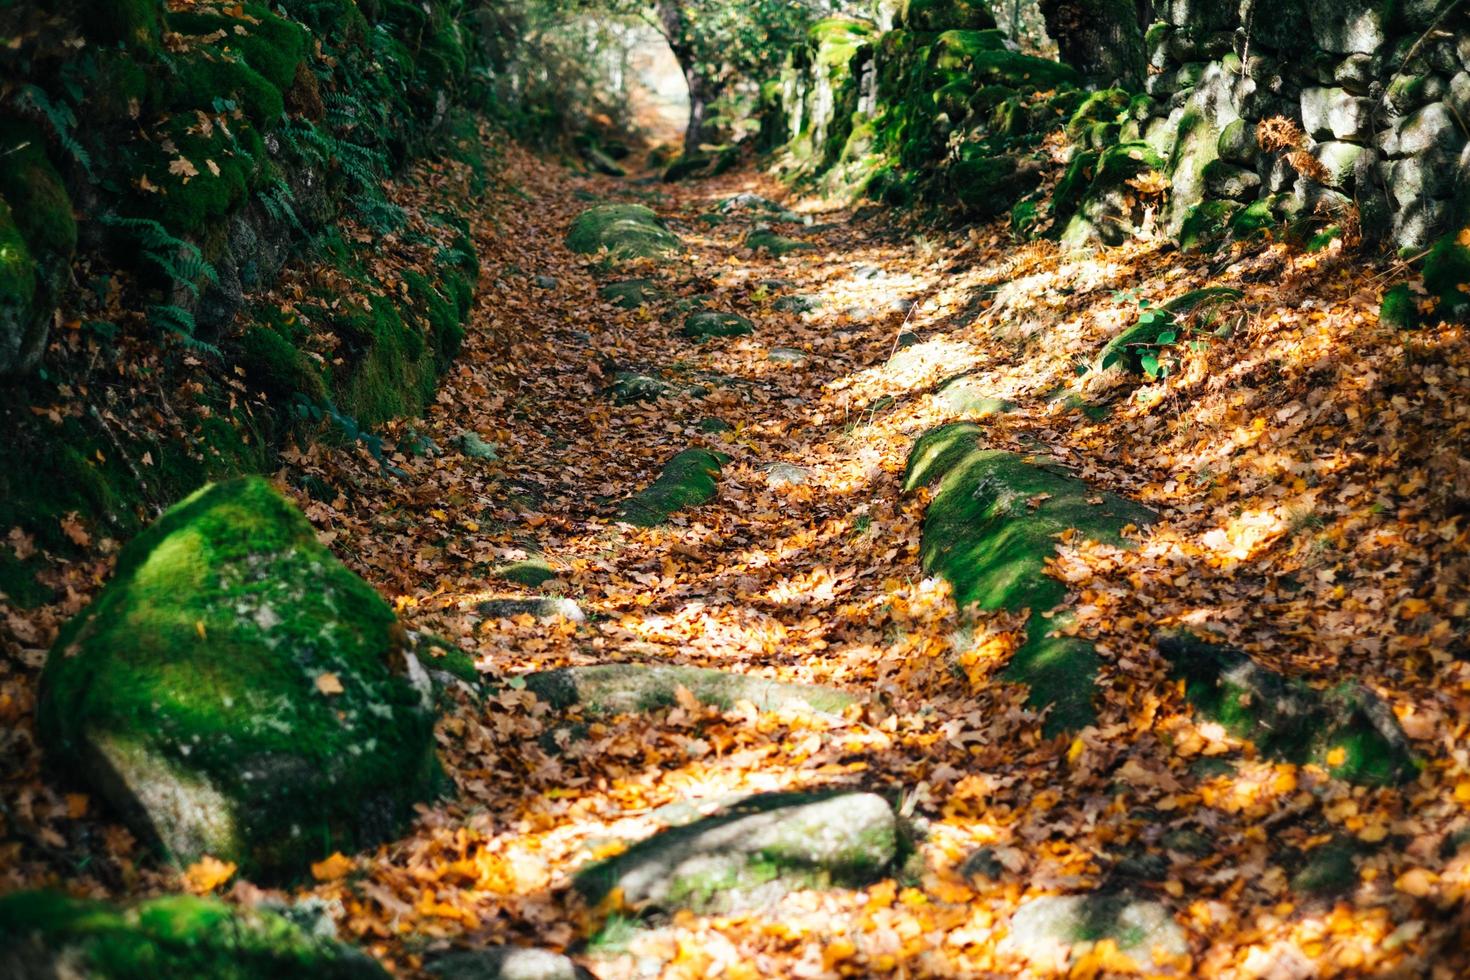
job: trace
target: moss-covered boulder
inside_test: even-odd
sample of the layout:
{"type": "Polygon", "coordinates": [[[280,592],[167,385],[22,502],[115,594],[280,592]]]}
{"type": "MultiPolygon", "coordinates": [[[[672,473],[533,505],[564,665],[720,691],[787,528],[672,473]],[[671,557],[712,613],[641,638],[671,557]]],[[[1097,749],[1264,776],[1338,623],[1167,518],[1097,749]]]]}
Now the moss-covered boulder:
{"type": "Polygon", "coordinates": [[[904,26],[913,31],[945,31],[953,29],[982,30],[996,28],[996,22],[987,3],[977,0],[905,0],[902,7],[900,18],[904,26]]]}
{"type": "Polygon", "coordinates": [[[405,651],[405,635],[388,604],[320,544],[305,517],[261,478],[247,478],[205,487],[173,507],[122,551],[112,580],[87,609],[63,627],[42,674],[38,716],[40,733],[53,760],[108,801],[135,830],[182,863],[210,853],[253,874],[288,875],[334,850],[352,851],[390,836],[441,783],[423,670],[405,651]]]}
{"type": "Polygon", "coordinates": [[[1435,303],[1435,316],[1447,320],[1470,320],[1470,223],[1463,228],[1457,228],[1437,241],[1426,258],[1423,273],[1424,285],[1435,303]]]}
{"type": "Polygon", "coordinates": [[[23,370],[35,360],[44,341],[44,321],[38,322],[35,305],[37,286],[34,260],[10,207],[0,198],[0,374],[23,370]]]}
{"type": "Polygon", "coordinates": [[[1084,955],[1094,944],[1110,939],[1119,952],[1133,960],[1136,972],[1152,972],[1160,962],[1167,964],[1187,956],[1190,950],[1184,931],[1161,903],[1120,893],[1096,893],[1084,895],[1061,895],[1038,897],[1023,904],[1012,917],[1008,933],[998,946],[999,953],[1028,961],[1037,968],[1065,973],[1069,962],[1084,955]]]}
{"type": "Polygon", "coordinates": [[[592,208],[579,215],[573,222],[566,237],[566,244],[572,251],[581,254],[597,254],[605,249],[613,259],[664,258],[683,249],[680,241],[664,224],[652,210],[642,205],[624,204],[609,204],[592,208]]]}
{"type": "Polygon", "coordinates": [[[706,503],[714,498],[717,492],[717,482],[725,457],[707,450],[691,448],[680,452],[668,461],[655,482],[623,503],[619,510],[618,519],[638,526],[651,527],[666,522],[676,511],[706,503]]]}
{"type": "Polygon", "coordinates": [[[686,337],[699,340],[715,337],[730,337],[752,334],[754,324],[748,319],[735,313],[712,311],[696,311],[687,316],[683,325],[683,332],[686,337]]]}
{"type": "Polygon", "coordinates": [[[750,701],[758,710],[836,713],[857,700],[853,695],[836,689],[812,685],[785,683],[757,676],[703,668],[640,664],[609,664],[542,671],[526,677],[526,687],[559,711],[578,705],[591,713],[608,714],[639,712],[677,705],[680,686],[704,704],[727,710],[742,701],[750,701]]]}
{"type": "Polygon", "coordinates": [[[1065,471],[1010,452],[982,448],[983,428],[963,421],[931,430],[917,441],[909,458],[903,486],[907,492],[929,484],[935,487],[924,525],[920,555],[924,570],[947,579],[960,609],[1031,611],[1026,638],[1005,672],[1006,678],[1029,685],[1029,705],[1053,709],[1045,727],[1049,733],[1080,728],[1094,717],[1092,700],[1097,658],[1089,642],[1051,633],[1064,623],[1056,613],[1047,618],[1066,597],[1066,585],[1046,572],[1046,561],[1055,555],[1058,534],[1071,531],[1084,540],[1125,546],[1124,528],[1152,523],[1155,515],[1143,506],[1111,494],[1100,493],[1065,471]]]}
{"type": "Polygon", "coordinates": [[[778,258],[795,251],[813,250],[817,247],[811,243],[783,236],[769,229],[757,229],[750,232],[745,241],[746,247],[757,252],[765,252],[778,258]]]}
{"type": "Polygon", "coordinates": [[[1391,708],[1367,688],[1349,681],[1323,691],[1265,668],[1240,651],[1206,641],[1186,632],[1160,635],[1157,646],[1185,683],[1186,695],[1199,712],[1219,722],[1238,737],[1251,739],[1265,755],[1302,764],[1310,762],[1324,766],[1337,778],[1374,785],[1394,783],[1418,774],[1414,753],[1391,708]]]}
{"type": "Polygon", "coordinates": [[[973,144],[964,148],[948,171],[947,178],[953,193],[968,213],[977,218],[989,218],[1009,211],[1018,199],[1033,191],[1042,181],[1042,169],[1036,161],[1009,154],[987,155],[981,145],[973,144]]]}
{"type": "Polygon", "coordinates": [[[1400,283],[1384,291],[1380,303],[1379,322],[1385,326],[1402,330],[1416,329],[1420,325],[1421,319],[1416,296],[1407,283],[1400,283]]]}
{"type": "Polygon", "coordinates": [[[267,911],[234,908],[216,900],[182,896],[158,898],[127,908],[45,892],[18,892],[0,900],[0,975],[13,980],[83,977],[99,980],[150,980],[167,977],[207,977],[213,980],[274,980],[281,977],[311,977],[326,980],[387,980],[389,975],[373,959],[338,942],[309,933],[281,916],[267,911]]]}
{"type": "Polygon", "coordinates": [[[637,278],[608,283],[599,290],[599,298],[612,303],[620,308],[630,310],[661,299],[664,295],[657,282],[646,278],[637,278]]]}
{"type": "Polygon", "coordinates": [[[593,906],[614,898],[621,908],[637,912],[689,910],[716,913],[762,905],[795,890],[832,887],[857,887],[881,878],[901,856],[903,837],[898,819],[884,798],[868,793],[821,794],[777,793],[750,797],[714,816],[660,832],[619,855],[585,869],[575,877],[575,885],[593,906]]]}

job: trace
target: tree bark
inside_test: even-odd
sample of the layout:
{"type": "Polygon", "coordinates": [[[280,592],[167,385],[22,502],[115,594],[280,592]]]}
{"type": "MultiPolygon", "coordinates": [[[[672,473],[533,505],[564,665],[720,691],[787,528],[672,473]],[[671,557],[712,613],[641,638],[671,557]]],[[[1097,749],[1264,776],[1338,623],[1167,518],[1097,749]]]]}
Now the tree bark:
{"type": "Polygon", "coordinates": [[[1143,39],[1146,22],[1152,15],[1152,3],[1148,0],[1041,0],[1039,5],[1049,33],[1058,46],[1061,60],[1075,68],[1089,81],[1101,85],[1116,85],[1137,89],[1143,80],[1145,61],[1143,39]]]}
{"type": "Polygon", "coordinates": [[[684,153],[690,154],[698,151],[699,146],[713,136],[707,120],[709,106],[718,93],[718,87],[701,69],[688,33],[682,7],[678,0],[659,0],[657,7],[659,19],[663,32],[684,76],[690,99],[690,113],[684,140],[684,153]]]}

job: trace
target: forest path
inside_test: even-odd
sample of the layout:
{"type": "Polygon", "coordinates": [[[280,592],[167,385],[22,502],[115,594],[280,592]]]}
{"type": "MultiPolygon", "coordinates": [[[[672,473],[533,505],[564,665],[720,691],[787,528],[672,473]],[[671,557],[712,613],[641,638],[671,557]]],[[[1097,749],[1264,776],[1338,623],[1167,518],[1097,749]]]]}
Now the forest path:
{"type": "MultiPolygon", "coordinates": [[[[1264,589],[1190,542],[1242,504],[1173,480],[1181,468],[1219,466],[1241,442],[1227,433],[1250,418],[1219,409],[1212,444],[1163,385],[1133,390],[1101,421],[1057,394],[1075,381],[1074,365],[1148,296],[1205,285],[1207,269],[1158,262],[1157,243],[1126,246],[1092,262],[1061,262],[1052,245],[1016,245],[998,228],[936,240],[895,227],[892,214],[815,213],[774,227],[805,246],[778,259],[745,246],[770,213],[725,203],[740,195],[782,196],[774,181],[741,173],[687,186],[568,176],[509,149],[477,234],[484,268],[475,324],[428,420],[395,430],[394,475],[365,460],[346,471],[328,450],[300,454],[289,467],[329,477],[343,494],[308,510],[338,552],[392,597],[410,627],[451,639],[503,686],[483,704],[466,697],[438,734],[459,798],[427,807],[410,834],[358,863],[350,884],[331,871],[314,893],[345,902],[339,925],[407,973],[437,949],[531,943],[592,955],[599,976],[979,975],[1016,968],[998,943],[1024,897],[1111,888],[1161,900],[1187,929],[1194,961],[1225,965],[1282,942],[1337,962],[1369,962],[1405,912],[1386,898],[1347,908],[1351,929],[1330,925],[1331,903],[1294,910],[1285,883],[1306,853],[1266,845],[1259,829],[1285,822],[1308,848],[1333,836],[1316,807],[1354,797],[1384,822],[1403,818],[1408,797],[1358,792],[1296,767],[1265,761],[1192,713],[1150,644],[1156,622],[1213,618],[1239,628],[1247,595],[1255,622],[1311,615],[1311,589],[1264,589]],[[1067,550],[1067,575],[1087,583],[1088,634],[1104,638],[1098,722],[1077,737],[1045,738],[1020,686],[997,681],[1022,621],[1002,614],[963,627],[944,584],[924,577],[917,558],[926,494],[901,494],[902,469],[916,436],[955,419],[981,420],[989,444],[1068,465],[1096,486],[1138,498],[1166,516],[1147,553],[1129,565],[1114,549],[1067,550]],[[590,913],[569,889],[575,872],[671,825],[671,808],[701,814],[754,792],[876,790],[916,821],[918,857],[874,887],[799,892],[760,912],[678,916],[640,928],[590,913]],[[692,666],[837,688],[859,699],[839,715],[711,707],[678,690],[673,705],[613,717],[550,710],[515,678],[550,668],[612,663],[692,666]],[[688,247],[677,261],[612,267],[568,253],[561,240],[578,212],[603,201],[646,203],[666,219],[688,247]],[[647,530],[619,522],[616,509],[678,451],[698,445],[727,455],[714,500],[647,530]],[[753,334],[698,342],[680,335],[685,312],[698,307],[748,316],[753,334]],[[661,296],[624,310],[598,296],[608,282],[649,277],[661,296]],[[665,387],[667,398],[618,405],[608,390],[628,374],[665,387]],[[541,597],[574,600],[585,622],[502,603],[541,597]]],[[[1283,282],[1279,293],[1354,299],[1325,271],[1314,281],[1283,282]]],[[[1288,643],[1274,663],[1324,665],[1288,643]]],[[[1320,618],[1308,628],[1346,636],[1358,627],[1320,618]]],[[[1428,703],[1411,684],[1396,703],[1428,703]]],[[[1103,943],[1094,965],[1118,966],[1103,943]]]]}

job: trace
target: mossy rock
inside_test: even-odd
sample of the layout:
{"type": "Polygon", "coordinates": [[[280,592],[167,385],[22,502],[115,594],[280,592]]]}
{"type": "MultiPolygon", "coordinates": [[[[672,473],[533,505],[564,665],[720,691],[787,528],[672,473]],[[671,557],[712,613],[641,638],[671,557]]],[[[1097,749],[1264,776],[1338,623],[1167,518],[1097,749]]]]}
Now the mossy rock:
{"type": "Polygon", "coordinates": [[[714,337],[729,337],[747,335],[753,333],[753,325],[749,319],[734,313],[711,311],[697,311],[689,314],[683,323],[683,334],[692,339],[701,340],[714,337]]]}
{"type": "Polygon", "coordinates": [[[1191,208],[1182,223],[1178,236],[1179,246],[1186,251],[1215,247],[1224,239],[1236,214],[1242,207],[1234,201],[1206,200],[1191,208]]]}
{"type": "Polygon", "coordinates": [[[678,688],[683,687],[701,703],[726,710],[745,700],[764,712],[796,711],[835,714],[858,700],[852,694],[832,688],[779,682],[762,677],[701,668],[639,664],[612,664],[558,669],[527,675],[526,688],[560,711],[578,705],[592,713],[607,714],[644,712],[678,705],[678,688]]]}
{"type": "Polygon", "coordinates": [[[1252,740],[1265,755],[1302,764],[1310,762],[1324,766],[1335,778],[1372,785],[1388,785],[1416,776],[1419,769],[1413,752],[1391,708],[1365,687],[1349,681],[1323,692],[1262,667],[1242,652],[1206,641],[1186,632],[1162,634],[1157,641],[1160,652],[1174,665],[1175,674],[1185,681],[1187,696],[1196,709],[1240,737],[1252,740]]]}
{"type": "Polygon", "coordinates": [[[262,478],[246,478],[204,487],[170,509],[121,552],[113,578],[88,608],[63,627],[42,674],[38,711],[39,731],[51,757],[105,798],[134,829],[183,864],[207,854],[238,863],[246,873],[287,877],[335,850],[351,851],[389,837],[410,817],[413,804],[434,795],[442,784],[424,692],[411,682],[401,629],[387,603],[320,545],[308,521],[262,478]]]}
{"type": "MultiPolygon", "coordinates": [[[[207,7],[169,14],[167,27],[181,34],[201,36],[222,32],[223,36],[209,47],[218,54],[237,55],[279,92],[290,88],[307,53],[309,37],[305,29],[291,21],[276,15],[263,5],[248,2],[239,6],[239,18],[207,7]]],[[[202,92],[195,96],[208,98],[209,94],[202,92]]]]}
{"type": "Polygon", "coordinates": [[[973,57],[970,72],[977,79],[986,84],[1007,86],[1016,89],[1030,88],[1040,91],[1081,84],[1081,78],[1072,67],[1050,60],[1031,56],[1005,49],[978,51],[973,57]]]}
{"type": "Polygon", "coordinates": [[[973,418],[984,418],[1013,411],[1016,407],[1015,402],[989,394],[978,379],[970,377],[960,377],[950,380],[941,386],[936,396],[940,404],[949,411],[973,418]]]}
{"type": "Polygon", "coordinates": [[[607,204],[587,210],[575,219],[566,237],[566,244],[574,252],[581,254],[597,254],[606,249],[613,259],[664,258],[683,249],[680,241],[664,224],[652,210],[642,205],[622,204],[607,204]]]}
{"type": "Polygon", "coordinates": [[[33,257],[51,268],[42,270],[43,277],[62,278],[70,271],[66,268],[77,245],[77,227],[71,199],[60,175],[46,154],[46,138],[36,125],[12,122],[0,122],[0,196],[15,207],[14,219],[24,237],[33,257]]]}
{"type": "Polygon", "coordinates": [[[981,0],[904,0],[900,18],[902,24],[911,31],[985,30],[996,28],[996,22],[989,5],[981,0]]]}
{"type": "Polygon", "coordinates": [[[1404,330],[1415,329],[1421,325],[1420,313],[1415,295],[1407,283],[1400,283],[1385,291],[1382,296],[1379,314],[1379,323],[1395,329],[1404,330]]]}
{"type": "Polygon", "coordinates": [[[872,793],[773,793],[749,797],[718,814],[686,825],[665,829],[614,857],[579,871],[573,883],[590,904],[597,905],[614,895],[621,908],[643,914],[684,910],[716,914],[768,904],[795,890],[861,886],[881,878],[900,861],[906,844],[901,824],[886,800],[872,793]]]}
{"type": "Polygon", "coordinates": [[[1083,895],[1057,895],[1034,898],[1021,905],[1012,917],[1008,934],[997,947],[1001,954],[1025,959],[1040,968],[1065,972],[1070,958],[1082,955],[1090,945],[1110,939],[1119,952],[1133,959],[1136,970],[1147,972],[1155,966],[1155,949],[1167,959],[1183,958],[1190,953],[1186,934],[1165,906],[1158,902],[1121,893],[1094,893],[1083,895]]]}
{"type": "Polygon", "coordinates": [[[928,68],[944,71],[967,71],[982,52],[1006,50],[1006,37],[1000,30],[946,30],[936,37],[929,50],[928,68]]]}
{"type": "Polygon", "coordinates": [[[1035,161],[1010,155],[984,155],[980,146],[973,152],[964,152],[949,169],[947,178],[954,195],[969,213],[977,218],[987,218],[1007,213],[1018,199],[1035,190],[1041,183],[1042,171],[1035,161]]]}
{"type": "Polygon", "coordinates": [[[1014,655],[1004,676],[1030,686],[1029,703],[1037,708],[1054,708],[1045,728],[1049,734],[1082,727],[1093,719],[1092,695],[1097,663],[1091,644],[1071,637],[1048,635],[1065,623],[1059,618],[1046,618],[1066,597],[1065,583],[1046,574],[1046,562],[1054,556],[1058,534],[1072,530],[1081,539],[1125,547],[1124,527],[1149,525],[1156,516],[1145,507],[1112,494],[1099,493],[1069,473],[1006,451],[981,449],[982,428],[965,421],[933,429],[918,439],[908,459],[903,490],[935,485],[923,528],[920,558],[925,571],[947,579],[960,609],[1031,611],[1026,641],[1014,655]]]}
{"type": "Polygon", "coordinates": [[[1434,315],[1445,320],[1470,320],[1470,224],[1461,229],[1455,229],[1437,241],[1425,259],[1423,274],[1425,288],[1436,303],[1434,315]]]}
{"type": "Polygon", "coordinates": [[[809,251],[817,248],[814,244],[780,235],[769,229],[759,229],[751,231],[745,241],[746,247],[757,252],[764,252],[778,258],[795,251],[809,251]]]}
{"type": "Polygon", "coordinates": [[[664,172],[662,178],[666,182],[670,183],[679,182],[697,176],[709,176],[716,159],[708,154],[700,153],[682,154],[671,162],[664,172]]]}
{"type": "Polygon", "coordinates": [[[599,290],[599,297],[623,309],[630,310],[662,298],[664,294],[654,279],[638,278],[609,283],[599,290]]]}
{"type": "Polygon", "coordinates": [[[491,574],[506,581],[532,588],[537,588],[549,581],[556,579],[559,573],[542,556],[534,556],[523,560],[514,562],[497,567],[491,574]]]}
{"type": "Polygon", "coordinates": [[[125,908],[46,891],[14,893],[0,900],[0,975],[17,980],[40,980],[47,977],[86,977],[98,980],[152,980],[163,977],[207,977],[213,980],[274,980],[279,977],[306,976],[328,980],[387,980],[389,974],[370,957],[337,941],[312,934],[282,916],[269,911],[240,909],[216,900],[181,895],[158,898],[125,908]]]}
{"type": "Polygon", "coordinates": [[[45,320],[37,315],[35,304],[37,289],[34,261],[23,234],[6,202],[0,198],[0,373],[27,369],[39,355],[45,334],[45,320]]]}
{"type": "Polygon", "coordinates": [[[717,481],[723,464],[729,460],[723,454],[692,448],[680,452],[668,461],[655,482],[624,502],[619,509],[618,520],[644,527],[652,527],[667,522],[678,510],[703,504],[713,499],[717,492],[717,481]]]}
{"type": "Polygon", "coordinates": [[[1131,104],[1131,96],[1126,90],[1119,88],[1108,88],[1088,94],[1068,119],[1065,129],[1068,136],[1074,140],[1084,138],[1096,122],[1117,123],[1131,104]]]}

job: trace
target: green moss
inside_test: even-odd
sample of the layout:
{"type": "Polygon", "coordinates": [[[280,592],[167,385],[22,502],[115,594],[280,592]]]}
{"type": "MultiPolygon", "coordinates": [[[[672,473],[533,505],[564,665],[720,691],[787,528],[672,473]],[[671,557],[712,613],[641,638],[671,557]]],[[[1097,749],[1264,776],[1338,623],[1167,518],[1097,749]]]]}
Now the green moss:
{"type": "Polygon", "coordinates": [[[1026,643],[1014,656],[1008,677],[1031,685],[1031,703],[1038,707],[1053,706],[1048,732],[1074,727],[1090,717],[1094,658],[1089,645],[1073,638],[1048,636],[1060,623],[1043,618],[1066,597],[1065,584],[1045,573],[1046,561],[1054,555],[1058,533],[1071,530],[1086,540],[1124,546],[1123,527],[1150,523],[1155,516],[1144,507],[1110,494],[1095,494],[1085,483],[1064,472],[1033,463],[1013,453],[979,448],[983,429],[969,422],[941,426],[919,438],[908,460],[904,490],[937,483],[925,521],[920,555],[925,571],[945,577],[961,610],[973,605],[983,610],[1031,610],[1026,643]]]}
{"type": "Polygon", "coordinates": [[[1470,318],[1470,224],[1463,229],[1454,229],[1436,242],[1425,259],[1423,274],[1424,286],[1435,301],[1435,315],[1446,320],[1462,320],[1470,318]]]}
{"type": "Polygon", "coordinates": [[[1017,200],[1034,190],[1041,183],[1041,168],[1021,163],[1013,154],[986,155],[982,146],[973,144],[962,148],[960,157],[951,165],[947,175],[949,187],[966,210],[976,217],[990,217],[1007,212],[1017,200]]]}
{"type": "Polygon", "coordinates": [[[1268,197],[1252,202],[1234,214],[1230,221],[1230,230],[1232,237],[1243,240],[1247,240],[1268,235],[1281,224],[1273,212],[1274,198],[1268,197]]]}
{"type": "Polygon", "coordinates": [[[292,87],[298,67],[305,60],[309,36],[301,26],[278,16],[259,4],[248,3],[243,5],[244,18],[237,18],[214,12],[189,11],[170,14],[168,20],[170,29],[185,35],[210,35],[223,30],[224,36],[213,45],[213,50],[223,53],[236,52],[257,72],[280,92],[292,87]]]}
{"type": "Polygon", "coordinates": [[[811,243],[782,236],[769,229],[757,229],[749,233],[745,241],[745,246],[754,251],[763,251],[778,258],[794,251],[812,250],[816,247],[811,243]]]}
{"type": "Polygon", "coordinates": [[[1090,93],[1071,115],[1066,125],[1067,135],[1075,140],[1084,136],[1095,123],[1118,123],[1131,102],[1130,95],[1126,90],[1118,88],[1109,88],[1090,93]]]}
{"type": "Polygon", "coordinates": [[[1002,51],[1006,49],[1004,34],[997,30],[947,30],[937,36],[930,47],[929,68],[949,72],[954,71],[967,72],[982,52],[1002,51]]]}
{"type": "Polygon", "coordinates": [[[1080,85],[1080,78],[1074,69],[1058,62],[1026,55],[1005,49],[976,52],[970,71],[975,77],[989,84],[999,84],[1019,89],[1023,87],[1046,90],[1066,85],[1080,85]]]}
{"type": "Polygon", "coordinates": [[[664,523],[678,510],[707,503],[716,496],[718,479],[724,458],[719,454],[700,449],[686,449],[670,459],[655,482],[623,503],[619,511],[619,520],[647,528],[664,523]]]}
{"type": "Polygon", "coordinates": [[[1051,211],[1057,221],[1065,220],[1077,212],[1096,172],[1100,156],[1099,152],[1094,150],[1085,150],[1074,153],[1062,177],[1058,182],[1052,196],[1051,211]]]}
{"type": "Polygon", "coordinates": [[[394,419],[415,416],[430,402],[436,385],[435,359],[421,332],[403,320],[391,299],[373,296],[370,308],[343,311],[335,317],[334,330],[349,340],[357,356],[341,367],[334,388],[339,406],[364,426],[375,426],[394,419]]]}
{"type": "Polygon", "coordinates": [[[1241,206],[1237,202],[1221,200],[1206,200],[1191,208],[1181,226],[1179,234],[1179,246],[1186,251],[1216,246],[1222,240],[1235,214],[1239,211],[1241,206]]]}
{"type": "Polygon", "coordinates": [[[135,199],[134,210],[163,224],[175,234],[197,234],[206,230],[213,220],[227,214],[243,202],[257,170],[257,159],[265,159],[264,146],[258,134],[247,124],[241,124],[233,139],[218,128],[208,135],[196,130],[192,114],[176,116],[160,128],[165,139],[136,148],[139,158],[131,168],[149,180],[157,192],[140,192],[135,199]]]}
{"type": "Polygon", "coordinates": [[[566,237],[566,244],[574,253],[595,254],[606,248],[613,259],[650,258],[663,258],[682,249],[682,245],[652,210],[641,205],[611,204],[592,208],[579,215],[573,222],[566,237]]]}
{"type": "Polygon", "coordinates": [[[240,364],[250,385],[275,398],[288,399],[297,394],[304,395],[319,405],[326,399],[326,389],[320,369],[302,352],[270,325],[256,324],[247,329],[240,339],[240,364]]]}
{"type": "Polygon", "coordinates": [[[163,0],[109,0],[103,3],[90,3],[86,5],[86,16],[80,18],[79,22],[88,35],[101,41],[122,42],[127,45],[151,48],[156,45],[163,20],[164,8],[163,0]]]}
{"type": "Polygon", "coordinates": [[[905,0],[901,18],[903,25],[913,31],[984,30],[996,28],[996,23],[987,3],[977,0],[905,0]]]}
{"type": "Polygon", "coordinates": [[[1184,680],[1186,695],[1199,713],[1219,722],[1238,737],[1253,740],[1264,755],[1301,764],[1312,762],[1328,768],[1335,778],[1372,785],[1387,785],[1414,777],[1419,767],[1391,709],[1363,687],[1348,683],[1321,692],[1298,679],[1287,678],[1263,667],[1241,652],[1202,640],[1188,633],[1170,633],[1159,638],[1159,650],[1174,666],[1175,674],[1184,680]]]}
{"type": "Polygon", "coordinates": [[[387,974],[372,959],[333,940],[317,937],[269,911],[236,909],[217,900],[180,895],[154,899],[126,909],[98,902],[67,897],[55,892],[19,892],[0,899],[0,943],[16,964],[27,964],[47,975],[83,975],[101,980],[151,980],[158,977],[210,977],[219,980],[270,980],[283,976],[310,976],[333,980],[387,980],[387,974]]]}
{"type": "Polygon", "coordinates": [[[557,573],[544,558],[538,556],[501,566],[494,570],[494,575],[507,581],[532,588],[536,588],[558,577],[557,573]]]}
{"type": "Polygon", "coordinates": [[[198,51],[178,62],[173,108],[180,110],[196,107],[203,101],[207,106],[215,99],[232,99],[250,119],[263,128],[273,126],[284,114],[284,103],[281,91],[242,60],[237,60],[229,56],[198,51]]]}
{"type": "Polygon", "coordinates": [[[0,342],[9,344],[13,336],[15,345],[19,347],[28,333],[33,313],[32,305],[36,292],[35,264],[25,239],[7,203],[0,199],[0,342]]]}
{"type": "Polygon", "coordinates": [[[403,637],[390,606],[319,544],[310,523],[262,479],[252,478],[207,486],[174,506],[121,552],[113,579],[86,610],[63,627],[42,675],[37,725],[48,750],[74,773],[83,774],[124,815],[182,862],[206,853],[239,863],[248,873],[299,874],[308,860],[372,843],[397,830],[415,802],[431,795],[441,779],[433,752],[431,720],[413,687],[389,670],[403,637]],[[345,691],[328,698],[315,685],[323,673],[337,674],[345,691]]]}
{"type": "Polygon", "coordinates": [[[1385,291],[1382,296],[1379,315],[1379,323],[1395,329],[1406,330],[1417,328],[1420,324],[1420,316],[1416,299],[1408,284],[1400,283],[1385,291]]]}
{"type": "Polygon", "coordinates": [[[642,278],[609,283],[599,291],[599,297],[624,309],[634,309],[647,303],[658,300],[662,294],[656,282],[650,279],[642,278]]]}
{"type": "Polygon", "coordinates": [[[746,335],[753,333],[753,326],[750,320],[737,314],[713,311],[697,311],[689,314],[684,321],[683,330],[684,335],[692,339],[702,340],[714,337],[728,337],[746,335]]]}
{"type": "Polygon", "coordinates": [[[0,197],[17,204],[14,218],[33,256],[44,262],[66,264],[76,249],[77,227],[71,199],[60,176],[46,155],[44,136],[35,125],[0,121],[0,197]]]}

